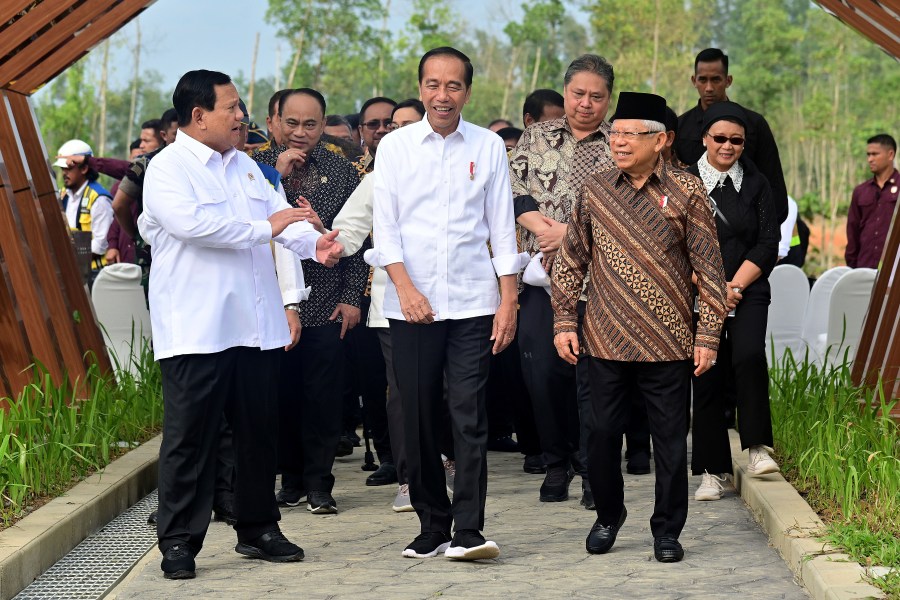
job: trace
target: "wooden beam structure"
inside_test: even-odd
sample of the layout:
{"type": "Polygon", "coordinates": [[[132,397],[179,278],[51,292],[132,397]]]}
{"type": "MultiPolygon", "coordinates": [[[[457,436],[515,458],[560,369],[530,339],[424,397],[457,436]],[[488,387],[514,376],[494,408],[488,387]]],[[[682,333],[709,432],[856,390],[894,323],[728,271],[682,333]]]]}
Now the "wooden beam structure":
{"type": "Polygon", "coordinates": [[[29,96],[143,11],[154,0],[3,0],[0,4],[0,396],[14,397],[30,380],[28,366],[39,360],[57,381],[67,376],[71,383],[84,377],[92,353],[103,370],[110,370],[110,363],[88,293],[76,262],[74,246],[58,201],[54,179],[29,96]]]}

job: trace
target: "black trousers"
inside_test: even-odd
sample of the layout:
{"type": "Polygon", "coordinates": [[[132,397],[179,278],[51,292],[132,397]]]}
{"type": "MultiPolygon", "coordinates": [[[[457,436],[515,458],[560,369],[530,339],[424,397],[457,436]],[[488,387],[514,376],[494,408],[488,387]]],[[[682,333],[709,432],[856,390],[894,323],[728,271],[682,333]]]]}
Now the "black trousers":
{"type": "Polygon", "coordinates": [[[276,433],[278,429],[277,388],[280,350],[261,351],[257,348],[235,347],[216,353],[177,356],[160,360],[165,413],[159,464],[159,506],[157,532],[160,550],[164,552],[173,545],[185,543],[198,553],[201,548],[210,522],[216,479],[216,465],[223,414],[232,426],[235,462],[235,506],[237,518],[236,530],[239,541],[249,541],[267,532],[277,530],[280,516],[273,494],[276,460],[276,433]]]}
{"type": "Polygon", "coordinates": [[[484,316],[465,319],[440,321],[425,326],[389,319],[394,365],[403,406],[404,427],[411,502],[420,520],[422,532],[450,532],[452,524],[456,530],[466,529],[483,530],[487,479],[486,447],[487,442],[486,387],[489,371],[493,316],[484,316]],[[447,389],[446,402],[454,445],[456,472],[452,506],[447,494],[444,469],[440,457],[440,441],[445,427],[444,388],[445,372],[447,389]]]}
{"type": "Polygon", "coordinates": [[[300,341],[291,351],[284,353],[279,395],[279,417],[282,424],[278,441],[278,463],[281,470],[283,486],[310,491],[332,492],[334,484],[332,469],[341,428],[345,348],[340,336],[340,322],[320,326],[303,328],[300,341]]]}
{"type": "Polygon", "coordinates": [[[363,415],[363,423],[371,438],[380,463],[395,463],[391,443],[386,405],[388,389],[385,364],[377,330],[365,326],[371,301],[370,297],[363,297],[361,303],[361,322],[344,337],[349,343],[352,367],[355,376],[358,393],[362,397],[363,415]]]}
{"type": "Polygon", "coordinates": [[[390,328],[376,328],[377,334],[381,347],[388,387],[386,402],[387,426],[388,426],[391,451],[397,471],[399,484],[408,484],[408,478],[404,438],[403,415],[401,398],[394,369],[390,328]]]}
{"type": "Polygon", "coordinates": [[[549,295],[541,288],[526,285],[519,297],[520,306],[518,326],[522,373],[533,407],[535,420],[545,464],[553,466],[562,464],[568,465],[571,455],[578,449],[579,435],[576,382],[576,367],[567,363],[560,358],[553,343],[553,314],[549,295]]]}
{"type": "Polygon", "coordinates": [[[773,441],[768,384],[768,370],[765,352],[765,334],[770,296],[768,282],[757,282],[767,284],[757,288],[755,284],[746,290],[734,316],[725,320],[716,365],[700,376],[693,379],[692,474],[699,475],[706,471],[710,473],[732,473],[731,453],[726,421],[723,390],[727,384],[727,379],[733,376],[736,393],[738,426],[742,448],[746,449],[754,445],[772,446],[773,441]]]}
{"type": "Polygon", "coordinates": [[[684,400],[690,385],[691,361],[651,362],[627,362],[606,360],[590,357],[588,363],[594,419],[589,440],[588,464],[589,480],[594,494],[598,518],[603,525],[610,525],[617,522],[624,504],[624,485],[621,466],[622,440],[627,424],[633,395],[638,393],[646,405],[654,452],[656,482],[654,511],[650,521],[653,537],[666,536],[678,537],[686,521],[688,509],[687,446],[684,400]]]}

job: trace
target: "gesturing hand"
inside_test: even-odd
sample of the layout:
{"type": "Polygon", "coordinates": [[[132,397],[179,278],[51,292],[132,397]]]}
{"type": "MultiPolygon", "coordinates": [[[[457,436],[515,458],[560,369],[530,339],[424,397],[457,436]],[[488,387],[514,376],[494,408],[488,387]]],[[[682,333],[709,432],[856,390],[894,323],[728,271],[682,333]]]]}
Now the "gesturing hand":
{"type": "Polygon", "coordinates": [[[277,159],[275,167],[283,177],[288,177],[294,169],[303,165],[306,160],[306,153],[299,150],[289,148],[280,154],[277,159]]]}
{"type": "Polygon", "coordinates": [[[578,335],[574,332],[563,332],[555,335],[554,340],[554,345],[560,357],[568,363],[573,365],[577,364],[577,360],[579,351],[578,335]]]}
{"type": "Polygon", "coordinates": [[[334,230],[319,237],[316,243],[316,260],[321,264],[327,267],[333,267],[339,260],[343,251],[343,247],[340,243],[336,242],[336,238],[339,234],[339,230],[334,230]]]}
{"type": "Polygon", "coordinates": [[[267,218],[272,227],[272,238],[280,235],[289,225],[306,219],[307,212],[299,208],[289,208],[275,212],[267,218]]]}
{"type": "Polygon", "coordinates": [[[340,339],[344,339],[346,332],[355,327],[359,322],[361,318],[361,310],[357,307],[343,303],[338,303],[335,309],[329,318],[332,321],[336,320],[339,315],[342,319],[340,339]]]}
{"type": "Polygon", "coordinates": [[[319,233],[325,234],[327,231],[317,213],[311,206],[310,202],[304,197],[300,196],[298,199],[298,205],[299,209],[304,211],[307,214],[306,219],[319,233]]]}

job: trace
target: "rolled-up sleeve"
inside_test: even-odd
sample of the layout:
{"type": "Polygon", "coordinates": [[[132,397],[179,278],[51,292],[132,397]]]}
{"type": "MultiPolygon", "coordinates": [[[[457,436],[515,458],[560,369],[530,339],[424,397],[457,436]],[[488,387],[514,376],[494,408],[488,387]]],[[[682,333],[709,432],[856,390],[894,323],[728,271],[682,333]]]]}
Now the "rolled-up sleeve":
{"type": "Polygon", "coordinates": [[[306,286],[303,273],[301,260],[295,253],[288,250],[280,243],[274,241],[273,246],[277,277],[284,305],[299,303],[308,299],[311,288],[306,286]]]}
{"type": "Polygon", "coordinates": [[[398,191],[394,168],[403,168],[393,165],[390,153],[383,150],[390,150],[383,147],[379,155],[379,166],[370,177],[374,177],[373,218],[374,241],[375,247],[365,252],[365,259],[367,263],[378,268],[404,261],[403,248],[398,221],[398,191]]]}
{"type": "MultiPolygon", "coordinates": [[[[312,259],[318,262],[316,255],[316,244],[320,235],[307,221],[300,221],[290,225],[279,235],[272,238],[301,259],[312,259]]],[[[269,215],[291,207],[287,202],[283,187],[279,181],[277,190],[267,186],[269,194],[269,215]]]]}
{"type": "Polygon", "coordinates": [[[515,231],[515,222],[508,164],[503,146],[498,144],[498,148],[493,150],[492,155],[494,176],[490,180],[485,199],[485,217],[489,226],[491,248],[493,253],[492,263],[496,274],[500,276],[517,274],[522,268],[522,262],[518,252],[515,231]]]}
{"type": "Polygon", "coordinates": [[[371,233],[373,225],[373,208],[374,176],[368,176],[361,182],[350,196],[332,223],[332,230],[339,230],[338,240],[343,246],[343,256],[347,257],[356,253],[362,246],[371,233]]]}

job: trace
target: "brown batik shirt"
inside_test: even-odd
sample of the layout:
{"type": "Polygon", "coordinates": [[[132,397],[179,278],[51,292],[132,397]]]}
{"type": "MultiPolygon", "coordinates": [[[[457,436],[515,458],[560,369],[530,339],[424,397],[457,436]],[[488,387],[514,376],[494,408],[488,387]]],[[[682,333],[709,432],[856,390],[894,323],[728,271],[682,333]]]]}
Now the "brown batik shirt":
{"type": "Polygon", "coordinates": [[[726,284],[710,202],[699,178],[671,167],[661,159],[641,189],[636,189],[626,174],[616,167],[594,174],[585,181],[551,275],[552,301],[555,317],[554,334],[577,331],[576,306],[585,276],[590,275],[582,339],[583,353],[606,360],[648,362],[692,359],[694,345],[717,351],[725,311],[726,284]],[[700,300],[700,315],[695,342],[692,330],[691,272],[697,273],[700,300]]]}

